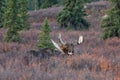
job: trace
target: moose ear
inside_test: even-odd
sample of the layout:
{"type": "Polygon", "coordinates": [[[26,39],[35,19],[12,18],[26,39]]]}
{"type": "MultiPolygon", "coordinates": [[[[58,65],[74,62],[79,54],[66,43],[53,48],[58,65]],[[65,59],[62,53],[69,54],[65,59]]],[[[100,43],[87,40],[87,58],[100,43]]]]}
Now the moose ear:
{"type": "Polygon", "coordinates": [[[83,43],[83,36],[79,36],[78,43],[79,44],[83,43]]]}

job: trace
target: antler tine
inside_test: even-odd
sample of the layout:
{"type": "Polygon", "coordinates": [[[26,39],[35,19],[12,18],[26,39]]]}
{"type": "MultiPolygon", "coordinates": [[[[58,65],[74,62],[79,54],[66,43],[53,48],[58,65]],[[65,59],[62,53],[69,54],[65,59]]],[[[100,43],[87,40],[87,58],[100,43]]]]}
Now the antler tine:
{"type": "Polygon", "coordinates": [[[58,38],[60,42],[64,45],[67,43],[63,42],[61,35],[61,33],[59,33],[59,37],[58,38]]]}
{"type": "Polygon", "coordinates": [[[60,47],[55,41],[51,39],[51,41],[55,47],[56,48],[61,52],[64,53],[62,49],[60,47]]]}
{"type": "Polygon", "coordinates": [[[83,36],[80,35],[78,40],[78,44],[84,43],[83,42],[83,36]]]}

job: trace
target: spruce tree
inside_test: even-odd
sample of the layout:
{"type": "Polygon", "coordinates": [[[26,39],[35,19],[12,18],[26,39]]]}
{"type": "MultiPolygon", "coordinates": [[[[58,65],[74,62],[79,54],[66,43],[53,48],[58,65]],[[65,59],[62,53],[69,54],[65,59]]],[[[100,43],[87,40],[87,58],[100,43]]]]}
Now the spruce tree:
{"type": "Polygon", "coordinates": [[[18,1],[18,6],[19,4],[18,8],[19,8],[18,12],[19,24],[18,22],[20,29],[21,30],[25,30],[30,28],[30,23],[29,25],[28,19],[29,17],[27,8],[28,2],[27,0],[22,0],[18,1]]]}
{"type": "Polygon", "coordinates": [[[64,5],[65,1],[66,0],[58,0],[58,4],[60,5],[64,5]]]}
{"type": "Polygon", "coordinates": [[[8,8],[6,12],[5,13],[4,19],[4,23],[3,27],[6,28],[8,28],[7,34],[5,38],[5,41],[8,41],[6,42],[11,41],[19,41],[20,37],[19,39],[18,31],[19,27],[18,24],[18,20],[19,20],[17,15],[18,13],[17,0],[10,0],[8,4],[8,8]]]}
{"type": "Polygon", "coordinates": [[[66,0],[63,10],[59,13],[57,18],[58,22],[60,25],[62,27],[67,28],[65,27],[70,27],[76,29],[87,29],[89,27],[89,23],[84,19],[84,16],[86,16],[84,8],[84,0],[66,0]]]}
{"type": "Polygon", "coordinates": [[[6,4],[5,1],[6,0],[0,0],[0,27],[4,26],[3,25],[4,17],[3,18],[4,15],[6,6],[4,5],[6,4]]]}
{"type": "Polygon", "coordinates": [[[120,1],[118,0],[110,0],[112,4],[112,8],[109,10],[108,10],[107,14],[108,12],[107,16],[108,15],[107,17],[103,19],[101,27],[103,30],[103,32],[101,36],[104,40],[105,39],[112,37],[120,37],[120,1]]]}
{"type": "Polygon", "coordinates": [[[28,16],[27,11],[26,0],[24,0],[26,1],[22,0],[20,2],[17,0],[9,0],[8,6],[6,7],[8,7],[4,15],[4,22],[3,26],[5,29],[6,27],[8,31],[7,32],[5,39],[5,41],[9,42],[10,41],[15,41],[13,42],[20,41],[20,37],[19,36],[18,31],[25,29],[28,29],[28,19],[27,21],[28,16]]]}
{"type": "Polygon", "coordinates": [[[32,0],[28,0],[28,10],[35,10],[35,3],[34,2],[36,1],[32,0]]]}
{"type": "Polygon", "coordinates": [[[51,30],[49,26],[49,24],[47,18],[46,18],[42,27],[42,31],[39,33],[39,37],[38,48],[41,49],[47,49],[45,48],[53,49],[54,48],[52,43],[51,40],[50,34],[51,30]]]}
{"type": "Polygon", "coordinates": [[[39,4],[39,7],[42,8],[47,8],[52,6],[53,5],[54,5],[58,3],[57,0],[38,0],[39,4]]]}
{"type": "Polygon", "coordinates": [[[20,38],[18,33],[15,28],[17,26],[13,25],[13,27],[9,28],[6,35],[5,40],[7,42],[17,42],[21,41],[21,38],[20,38]]]}
{"type": "Polygon", "coordinates": [[[38,2],[38,6],[40,10],[42,3],[42,1],[44,0],[37,0],[38,2]]]}

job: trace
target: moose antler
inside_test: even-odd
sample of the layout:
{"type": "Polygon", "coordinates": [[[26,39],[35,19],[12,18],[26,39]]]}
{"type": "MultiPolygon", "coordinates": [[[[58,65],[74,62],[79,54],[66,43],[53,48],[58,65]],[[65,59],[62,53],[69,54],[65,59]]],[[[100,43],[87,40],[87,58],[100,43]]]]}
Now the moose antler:
{"type": "Polygon", "coordinates": [[[79,36],[78,43],[79,44],[83,43],[83,36],[79,36]]]}
{"type": "Polygon", "coordinates": [[[63,51],[57,43],[51,39],[52,42],[56,49],[57,48],[60,52],[65,53],[63,51]]]}
{"type": "MultiPolygon", "coordinates": [[[[55,41],[51,39],[51,40],[53,44],[58,50],[64,54],[72,55],[74,52],[74,48],[75,44],[71,43],[71,44],[64,42],[63,41],[62,36],[61,38],[61,34],[60,32],[58,37],[60,44],[56,43],[55,41]]],[[[78,42],[76,43],[80,44],[83,43],[83,36],[79,36],[78,42]]]]}
{"type": "Polygon", "coordinates": [[[61,42],[64,46],[66,43],[65,41],[64,43],[61,37],[61,33],[59,33],[59,37],[58,37],[60,44],[61,42]]]}

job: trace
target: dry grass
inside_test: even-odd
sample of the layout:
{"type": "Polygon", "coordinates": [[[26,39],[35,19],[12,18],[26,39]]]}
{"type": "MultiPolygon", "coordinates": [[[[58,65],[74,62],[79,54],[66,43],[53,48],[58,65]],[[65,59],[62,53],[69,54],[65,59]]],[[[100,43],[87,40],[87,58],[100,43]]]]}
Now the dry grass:
{"type": "MultiPolygon", "coordinates": [[[[37,44],[38,36],[40,29],[39,27],[33,27],[28,31],[24,31],[20,32],[20,34],[23,40],[21,43],[7,43],[2,40],[5,36],[6,30],[2,29],[0,29],[0,80],[120,80],[120,39],[116,37],[105,40],[105,41],[100,39],[101,30],[100,25],[101,21],[101,17],[100,16],[96,17],[93,15],[87,17],[87,20],[91,22],[91,26],[89,30],[81,31],[69,31],[60,29],[55,27],[51,33],[52,38],[56,40],[58,35],[60,31],[64,40],[70,42],[76,42],[76,39],[77,41],[79,35],[83,35],[84,37],[84,43],[75,47],[75,55],[71,56],[61,55],[53,55],[49,57],[42,58],[41,55],[37,55],[37,56],[30,53],[30,50],[35,49],[37,44]]],[[[50,21],[51,25],[51,27],[54,25],[58,26],[55,20],[50,21]]],[[[38,52],[38,53],[47,54],[47,53],[38,52]]],[[[43,24],[39,22],[40,26],[41,25],[43,24]]]]}

